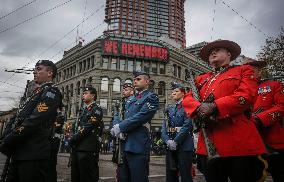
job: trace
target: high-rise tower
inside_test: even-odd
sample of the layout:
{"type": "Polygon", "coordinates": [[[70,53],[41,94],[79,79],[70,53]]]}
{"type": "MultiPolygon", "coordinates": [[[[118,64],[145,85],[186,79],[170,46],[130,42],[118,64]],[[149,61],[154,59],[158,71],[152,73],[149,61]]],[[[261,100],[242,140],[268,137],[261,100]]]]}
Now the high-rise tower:
{"type": "Polygon", "coordinates": [[[105,20],[108,24],[108,30],[105,31],[108,33],[112,33],[132,36],[145,37],[153,39],[159,39],[164,37],[169,38],[184,47],[186,43],[185,38],[185,29],[184,8],[184,4],[185,0],[106,0],[105,20]]]}

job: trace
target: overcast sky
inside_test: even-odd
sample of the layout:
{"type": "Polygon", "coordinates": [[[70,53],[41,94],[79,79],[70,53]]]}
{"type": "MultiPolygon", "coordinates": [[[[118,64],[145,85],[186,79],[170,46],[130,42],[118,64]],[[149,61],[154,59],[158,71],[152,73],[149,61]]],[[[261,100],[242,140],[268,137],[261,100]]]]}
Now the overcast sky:
{"type": "MultiPolygon", "coordinates": [[[[62,37],[78,25],[78,34],[84,38],[86,44],[101,35],[106,26],[103,22],[104,16],[104,8],[105,0],[9,0],[0,0],[0,107],[0,111],[7,110],[12,107],[23,92],[27,80],[32,79],[32,75],[22,74],[15,74],[3,71],[6,69],[14,69],[23,67],[32,68],[38,59],[50,59],[56,62],[62,58],[63,51],[75,45],[77,29],[69,34],[64,38],[62,37]],[[41,16],[27,21],[31,17],[38,15],[67,1],[67,3],[41,16]],[[6,14],[32,1],[33,2],[27,6],[16,11],[5,17],[6,14]],[[93,15],[81,25],[83,19],[94,13],[93,15]],[[57,44],[52,47],[49,47],[59,40],[57,44]],[[25,23],[19,24],[24,21],[25,23]]],[[[284,26],[283,0],[217,0],[215,5],[214,0],[186,0],[185,5],[186,36],[187,46],[203,41],[209,41],[217,39],[228,39],[238,42],[242,48],[242,54],[255,58],[256,54],[260,51],[260,47],[265,43],[266,36],[276,36],[279,32],[280,26],[284,26]],[[241,15],[262,31],[261,33],[240,17],[241,15]],[[237,11],[238,15],[225,5],[226,4],[237,11]]]]}

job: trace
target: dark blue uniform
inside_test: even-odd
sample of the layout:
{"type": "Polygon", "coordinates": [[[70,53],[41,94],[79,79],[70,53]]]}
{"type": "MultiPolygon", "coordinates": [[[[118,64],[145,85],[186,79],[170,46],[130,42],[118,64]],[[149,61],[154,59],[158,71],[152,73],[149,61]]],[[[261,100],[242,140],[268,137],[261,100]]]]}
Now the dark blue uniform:
{"type": "Polygon", "coordinates": [[[180,173],[182,182],[192,182],[191,170],[192,164],[192,159],[194,146],[193,141],[193,137],[191,132],[192,128],[192,120],[187,117],[181,102],[180,102],[175,105],[169,106],[166,110],[166,114],[168,111],[169,121],[164,120],[162,127],[162,139],[166,144],[168,140],[174,140],[177,144],[177,150],[168,150],[166,157],[166,182],[174,182],[179,181],[178,172],[180,173]],[[177,165],[177,169],[171,169],[170,164],[170,158],[177,161],[175,161],[177,165]]]}
{"type": "Polygon", "coordinates": [[[103,127],[104,127],[102,119],[103,115],[101,108],[94,102],[83,109],[83,111],[80,117],[79,123],[78,132],[74,134],[70,141],[73,148],[72,151],[71,176],[71,182],[94,182],[99,180],[99,169],[98,165],[100,145],[100,138],[102,134],[103,127]]]}
{"type": "Polygon", "coordinates": [[[125,106],[125,110],[124,115],[125,119],[120,122],[116,117],[114,120],[114,125],[119,123],[119,127],[122,133],[126,134],[126,138],[123,142],[123,164],[118,166],[118,181],[121,182],[127,181],[136,182],[148,182],[149,167],[150,151],[150,135],[149,131],[150,127],[150,123],[155,114],[158,109],[159,103],[158,96],[155,94],[147,90],[145,90],[140,94],[136,96],[132,96],[126,101],[125,106]]]}
{"type": "Polygon", "coordinates": [[[52,83],[46,83],[36,90],[32,94],[23,105],[23,107],[20,107],[14,123],[17,126],[11,128],[12,130],[4,138],[0,148],[5,151],[10,150],[11,152],[13,162],[8,174],[8,181],[30,182],[31,181],[47,181],[49,177],[48,170],[49,172],[49,162],[51,155],[51,145],[50,140],[53,123],[57,114],[57,108],[59,108],[61,104],[61,95],[58,89],[52,86],[52,83]]]}

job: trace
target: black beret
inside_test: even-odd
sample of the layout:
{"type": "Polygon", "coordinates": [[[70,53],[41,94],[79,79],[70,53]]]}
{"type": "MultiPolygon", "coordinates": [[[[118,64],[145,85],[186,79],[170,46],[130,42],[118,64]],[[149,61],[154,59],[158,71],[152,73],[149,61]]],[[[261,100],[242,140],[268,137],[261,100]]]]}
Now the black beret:
{"type": "Polygon", "coordinates": [[[173,90],[177,88],[181,89],[183,91],[187,90],[186,89],[186,87],[180,83],[176,82],[171,82],[171,89],[173,90]]]}
{"type": "Polygon", "coordinates": [[[57,73],[57,68],[55,64],[53,62],[49,60],[40,60],[36,63],[35,67],[36,66],[42,65],[51,67],[53,72],[53,77],[55,77],[57,73]]]}
{"type": "Polygon", "coordinates": [[[83,91],[90,91],[91,94],[97,94],[97,92],[95,88],[93,87],[91,86],[93,85],[88,85],[84,87],[82,87],[83,91]]]}
{"type": "Polygon", "coordinates": [[[133,71],[133,76],[134,78],[141,75],[147,75],[150,79],[150,76],[147,72],[143,71],[133,71]]]}

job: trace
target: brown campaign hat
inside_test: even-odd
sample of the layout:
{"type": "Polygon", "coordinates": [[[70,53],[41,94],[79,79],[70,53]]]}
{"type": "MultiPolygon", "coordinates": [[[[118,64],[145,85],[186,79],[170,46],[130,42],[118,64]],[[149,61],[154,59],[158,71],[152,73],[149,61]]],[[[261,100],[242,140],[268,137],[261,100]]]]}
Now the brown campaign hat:
{"type": "Polygon", "coordinates": [[[262,68],[266,66],[267,64],[267,62],[265,61],[258,61],[254,59],[247,57],[245,57],[242,62],[243,65],[250,65],[256,67],[262,68]]]}
{"type": "Polygon", "coordinates": [[[241,51],[241,50],[240,46],[236,43],[232,41],[228,40],[223,40],[219,39],[209,43],[202,48],[200,52],[200,56],[203,61],[208,61],[210,53],[211,53],[212,49],[217,48],[224,48],[228,50],[231,54],[231,61],[235,59],[240,55],[241,51]]]}

